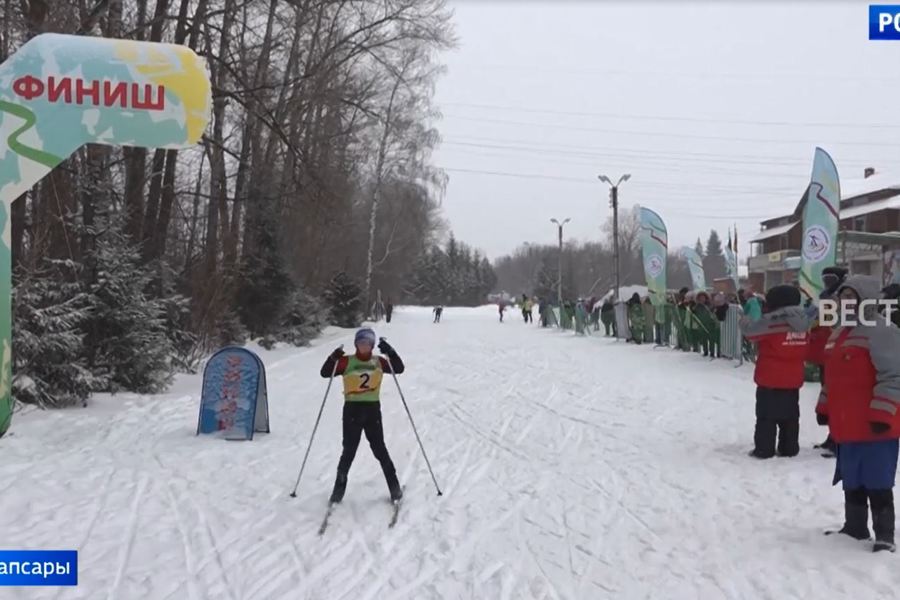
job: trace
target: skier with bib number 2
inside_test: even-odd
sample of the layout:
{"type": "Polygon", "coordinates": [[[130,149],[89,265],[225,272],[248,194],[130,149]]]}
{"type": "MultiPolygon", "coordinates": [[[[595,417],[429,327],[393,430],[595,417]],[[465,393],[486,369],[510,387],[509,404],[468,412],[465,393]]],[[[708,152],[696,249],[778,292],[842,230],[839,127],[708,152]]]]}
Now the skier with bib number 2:
{"type": "Polygon", "coordinates": [[[356,333],[354,342],[356,351],[354,355],[346,356],[341,348],[335,350],[326,360],[321,369],[321,376],[328,379],[333,375],[342,377],[345,401],[343,409],[343,449],[338,466],[336,480],[329,502],[338,503],[344,498],[349,471],[360,442],[362,433],[366,436],[374,456],[380,462],[393,502],[402,499],[402,491],[396,474],[396,470],[385,445],[380,406],[380,387],[385,373],[404,373],[404,364],[394,349],[383,339],[377,347],[387,358],[373,354],[376,338],[374,331],[365,327],[356,333]]]}

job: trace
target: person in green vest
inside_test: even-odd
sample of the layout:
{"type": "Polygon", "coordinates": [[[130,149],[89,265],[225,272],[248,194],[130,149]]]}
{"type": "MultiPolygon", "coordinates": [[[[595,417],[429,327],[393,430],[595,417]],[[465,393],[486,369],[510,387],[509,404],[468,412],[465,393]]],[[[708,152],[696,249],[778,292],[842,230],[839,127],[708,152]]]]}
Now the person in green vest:
{"type": "Polygon", "coordinates": [[[575,306],[575,325],[576,333],[580,335],[584,335],[586,331],[588,315],[584,303],[583,299],[579,299],[575,306]]]}
{"type": "Polygon", "coordinates": [[[696,294],[696,302],[694,310],[699,326],[700,345],[703,350],[703,356],[707,356],[715,358],[718,354],[719,338],[719,327],[718,322],[712,310],[709,294],[705,291],[701,291],[696,294]]]}
{"type": "Polygon", "coordinates": [[[742,289],[738,291],[738,298],[742,306],[744,313],[750,321],[758,321],[762,316],[762,307],[760,302],[756,295],[752,293],[748,294],[742,289]]]}
{"type": "Polygon", "coordinates": [[[644,321],[643,338],[646,343],[654,343],[654,329],[656,321],[656,311],[649,296],[648,296],[643,299],[642,306],[643,317],[644,321]]]}
{"type": "Polygon", "coordinates": [[[666,293],[665,302],[656,313],[656,320],[659,340],[659,344],[665,346],[669,346],[671,341],[672,325],[672,316],[675,310],[675,300],[674,295],[666,293]]]}
{"type": "Polygon", "coordinates": [[[533,323],[533,307],[534,303],[531,299],[526,297],[523,304],[523,312],[526,323],[533,323]]]}
{"type": "Polygon", "coordinates": [[[564,301],[561,313],[561,325],[563,329],[571,329],[574,327],[575,309],[574,304],[570,301],[564,301]]]}
{"type": "Polygon", "coordinates": [[[644,333],[644,315],[640,297],[635,292],[627,302],[627,307],[631,337],[631,340],[638,344],[642,344],[644,333]]]}
{"type": "Polygon", "coordinates": [[[402,374],[406,368],[395,350],[383,338],[377,347],[386,357],[373,354],[376,338],[374,331],[364,327],[355,334],[355,355],[345,355],[342,348],[338,348],[327,358],[320,371],[322,377],[342,376],[344,393],[342,453],[338,465],[336,478],[330,502],[339,503],[343,498],[346,488],[349,471],[364,432],[374,456],[380,463],[392,501],[402,499],[402,491],[396,474],[396,470],[385,444],[380,405],[380,387],[385,373],[402,374]]]}
{"type": "Polygon", "coordinates": [[[614,306],[609,297],[604,299],[600,309],[600,319],[603,324],[605,332],[605,336],[615,335],[615,315],[614,306]]]}
{"type": "Polygon", "coordinates": [[[696,305],[694,292],[689,292],[685,295],[684,304],[684,327],[686,334],[685,336],[689,351],[698,352],[700,340],[699,335],[700,325],[695,314],[694,309],[696,305]]]}
{"type": "Polygon", "coordinates": [[[595,297],[591,297],[588,303],[588,309],[590,316],[590,322],[594,332],[598,332],[600,325],[600,301],[595,297]]]}
{"type": "Polygon", "coordinates": [[[687,321],[687,311],[688,303],[687,296],[689,292],[687,287],[683,287],[677,293],[675,299],[675,310],[673,314],[673,318],[675,322],[678,336],[677,343],[677,347],[683,351],[688,351],[690,347],[689,335],[686,327],[687,321]]]}

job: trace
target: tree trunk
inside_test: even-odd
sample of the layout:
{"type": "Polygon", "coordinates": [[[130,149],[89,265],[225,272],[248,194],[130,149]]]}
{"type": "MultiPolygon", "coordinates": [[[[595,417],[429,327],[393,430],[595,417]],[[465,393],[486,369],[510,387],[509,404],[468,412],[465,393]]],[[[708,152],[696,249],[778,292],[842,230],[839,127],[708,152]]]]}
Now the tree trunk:
{"type": "Polygon", "coordinates": [[[142,230],[144,211],[144,189],[146,170],[146,160],[147,150],[143,148],[123,148],[125,173],[124,196],[126,219],[126,232],[134,244],[142,241],[142,230]]]}
{"type": "Polygon", "coordinates": [[[150,242],[150,260],[165,257],[168,230],[171,217],[171,212],[175,197],[175,185],[177,161],[177,151],[171,150],[167,152],[159,214],[153,236],[150,242]]]}
{"type": "Polygon", "coordinates": [[[195,185],[194,196],[188,236],[188,241],[185,253],[184,274],[189,277],[192,270],[191,266],[193,263],[197,233],[197,227],[199,215],[199,207],[204,164],[207,156],[205,151],[201,156],[199,169],[195,185]]]}
{"type": "Polygon", "coordinates": [[[397,74],[395,80],[388,104],[384,121],[384,128],[379,146],[376,168],[374,188],[372,194],[372,201],[369,222],[369,235],[365,281],[364,291],[365,289],[366,311],[372,305],[371,290],[371,284],[373,268],[373,260],[377,213],[384,173],[384,168],[392,124],[392,114],[397,93],[402,82],[402,74],[397,74]]]}
{"type": "Polygon", "coordinates": [[[166,151],[158,148],[154,153],[152,161],[149,190],[147,196],[146,210],[142,220],[141,249],[142,256],[145,262],[151,260],[153,256],[152,241],[156,230],[160,199],[163,185],[163,173],[165,166],[166,151]]]}
{"type": "MultiPolygon", "coordinates": [[[[210,197],[207,208],[206,249],[205,267],[208,275],[214,274],[217,270],[219,246],[219,228],[221,211],[226,210],[227,190],[224,149],[224,135],[226,98],[223,91],[225,82],[224,69],[213,60],[210,65],[213,94],[213,127],[209,158],[210,164],[210,197]]],[[[218,60],[224,62],[228,56],[231,40],[231,30],[234,21],[235,7],[235,0],[225,0],[223,24],[219,41],[218,60]]],[[[207,53],[213,55],[210,36],[207,36],[207,53]]]]}

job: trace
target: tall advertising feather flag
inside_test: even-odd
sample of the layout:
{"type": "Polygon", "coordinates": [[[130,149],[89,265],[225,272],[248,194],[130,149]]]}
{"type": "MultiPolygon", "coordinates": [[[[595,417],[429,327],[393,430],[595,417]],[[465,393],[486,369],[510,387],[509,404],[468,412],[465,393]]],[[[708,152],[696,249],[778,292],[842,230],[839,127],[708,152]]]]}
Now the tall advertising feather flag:
{"type": "Polygon", "coordinates": [[[733,248],[731,233],[729,228],[728,243],[725,249],[725,256],[726,270],[729,277],[734,281],[735,289],[738,289],[739,285],[737,258],[733,248]]]}
{"type": "Polygon", "coordinates": [[[705,276],[702,261],[696,250],[685,245],[681,250],[681,256],[687,261],[691,276],[693,289],[696,290],[706,290],[705,276]]]}
{"type": "Polygon", "coordinates": [[[661,217],[655,212],[640,206],[640,231],[644,268],[649,295],[652,305],[661,306],[665,305],[667,250],[667,229],[661,217]]]}
{"type": "Polygon", "coordinates": [[[803,215],[803,236],[801,249],[800,290],[806,297],[816,301],[823,290],[822,271],[827,267],[835,265],[839,219],[840,187],[838,173],[832,158],[825,150],[817,147],[815,152],[811,180],[806,193],[806,199],[803,215]]]}

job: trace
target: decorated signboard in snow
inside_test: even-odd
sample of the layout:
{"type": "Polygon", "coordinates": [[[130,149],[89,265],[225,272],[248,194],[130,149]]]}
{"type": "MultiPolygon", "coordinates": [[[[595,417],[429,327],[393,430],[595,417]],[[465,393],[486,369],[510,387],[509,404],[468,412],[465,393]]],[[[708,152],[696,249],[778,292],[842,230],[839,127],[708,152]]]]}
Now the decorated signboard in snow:
{"type": "Polygon", "coordinates": [[[269,425],[265,371],[262,361],[256,354],[242,347],[226,347],[215,353],[209,360],[204,371],[200,411],[197,430],[197,434],[215,434],[228,440],[252,440],[254,432],[270,433],[269,425]]]}
{"type": "Polygon", "coordinates": [[[9,425],[11,409],[11,313],[10,204],[86,143],[159,148],[181,148],[191,146],[199,140],[208,123],[211,105],[211,88],[205,62],[187,47],[167,44],[52,34],[43,34],[30,40],[0,66],[0,227],[3,231],[0,252],[0,436],[9,425]]]}

